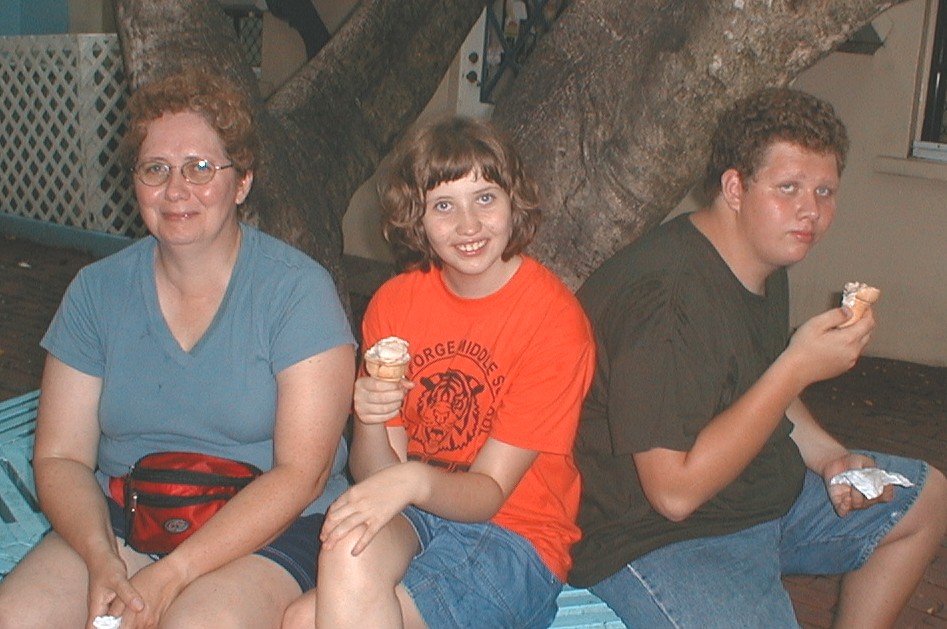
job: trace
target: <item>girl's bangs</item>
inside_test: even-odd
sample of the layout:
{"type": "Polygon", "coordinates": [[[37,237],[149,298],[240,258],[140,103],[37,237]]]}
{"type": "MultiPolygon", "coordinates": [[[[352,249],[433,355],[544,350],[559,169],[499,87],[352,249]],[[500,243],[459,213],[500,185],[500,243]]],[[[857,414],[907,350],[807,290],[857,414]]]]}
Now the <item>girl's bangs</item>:
{"type": "Polygon", "coordinates": [[[424,182],[424,189],[426,193],[441,184],[458,180],[474,173],[486,180],[506,188],[509,184],[499,176],[503,171],[495,156],[488,151],[480,150],[475,145],[467,147],[462,151],[452,153],[433,154],[429,162],[421,172],[426,171],[426,175],[418,179],[424,182]]]}

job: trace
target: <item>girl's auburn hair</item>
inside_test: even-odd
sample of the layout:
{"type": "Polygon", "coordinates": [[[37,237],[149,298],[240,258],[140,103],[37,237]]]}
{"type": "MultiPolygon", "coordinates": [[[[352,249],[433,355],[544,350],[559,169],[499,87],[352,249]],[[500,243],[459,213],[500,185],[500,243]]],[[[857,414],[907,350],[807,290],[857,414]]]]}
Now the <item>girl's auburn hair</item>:
{"type": "Polygon", "coordinates": [[[539,189],[534,179],[527,174],[520,157],[508,136],[489,123],[463,117],[451,117],[419,128],[402,140],[394,151],[390,171],[380,190],[383,233],[401,270],[429,270],[432,265],[441,267],[442,261],[433,250],[425,233],[422,221],[425,211],[425,198],[428,192],[443,183],[451,182],[473,174],[499,186],[511,197],[512,235],[502,255],[504,261],[520,253],[534,238],[541,221],[539,189]]]}

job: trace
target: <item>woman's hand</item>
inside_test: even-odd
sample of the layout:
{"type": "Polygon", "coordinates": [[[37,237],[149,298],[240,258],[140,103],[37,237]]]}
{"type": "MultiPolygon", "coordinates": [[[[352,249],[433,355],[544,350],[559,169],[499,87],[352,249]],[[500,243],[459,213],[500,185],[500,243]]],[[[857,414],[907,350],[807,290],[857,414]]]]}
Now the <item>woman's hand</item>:
{"type": "Polygon", "coordinates": [[[137,607],[126,605],[122,599],[116,599],[109,608],[108,615],[122,617],[121,629],[153,629],[158,626],[160,619],[186,585],[186,580],[174,567],[173,562],[167,557],[143,568],[132,577],[130,585],[141,594],[142,605],[137,607]]]}
{"type": "Polygon", "coordinates": [[[94,617],[110,614],[109,610],[119,607],[137,612],[142,611],[145,606],[144,599],[127,577],[127,569],[123,560],[116,553],[110,552],[101,556],[94,564],[88,565],[89,583],[88,589],[89,615],[86,626],[91,629],[94,617]]]}
{"type": "Polygon", "coordinates": [[[327,513],[320,538],[324,549],[330,549],[355,528],[363,527],[364,531],[351,551],[354,556],[360,554],[384,526],[407,506],[416,501],[416,490],[423,482],[424,463],[408,462],[387,467],[350,488],[334,502],[327,513]]]}
{"type": "Polygon", "coordinates": [[[414,387],[414,383],[403,378],[398,382],[391,382],[367,376],[356,379],[353,398],[353,405],[357,418],[362,422],[368,424],[380,424],[397,416],[399,413],[407,391],[414,387]]]}

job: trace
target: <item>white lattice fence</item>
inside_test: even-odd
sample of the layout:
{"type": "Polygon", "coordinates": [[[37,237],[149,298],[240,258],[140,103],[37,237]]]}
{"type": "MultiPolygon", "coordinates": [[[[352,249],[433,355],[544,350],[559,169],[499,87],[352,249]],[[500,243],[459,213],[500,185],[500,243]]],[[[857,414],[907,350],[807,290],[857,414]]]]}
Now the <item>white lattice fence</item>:
{"type": "Polygon", "coordinates": [[[117,35],[104,34],[21,37],[0,37],[0,212],[83,229],[133,237],[146,233],[134,206],[131,182],[118,159],[117,151],[126,123],[125,102],[129,94],[123,71],[117,35]]]}

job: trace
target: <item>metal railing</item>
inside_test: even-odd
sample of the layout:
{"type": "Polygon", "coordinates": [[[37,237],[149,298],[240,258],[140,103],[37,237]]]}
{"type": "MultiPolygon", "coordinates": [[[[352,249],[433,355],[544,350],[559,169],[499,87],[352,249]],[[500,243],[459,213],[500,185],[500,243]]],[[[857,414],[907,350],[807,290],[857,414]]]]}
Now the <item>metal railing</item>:
{"type": "Polygon", "coordinates": [[[541,35],[546,33],[567,4],[566,0],[495,0],[487,4],[480,86],[480,101],[484,103],[494,103],[496,94],[520,71],[521,64],[533,49],[541,35]]]}

